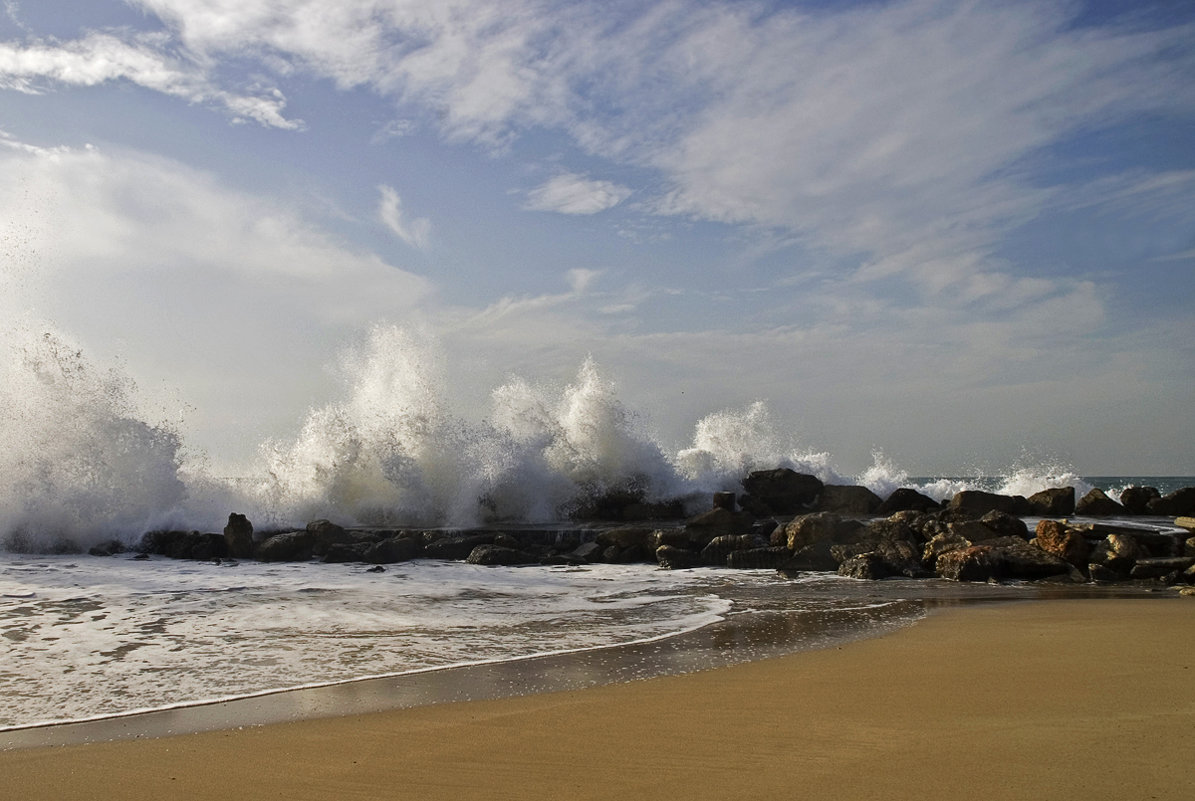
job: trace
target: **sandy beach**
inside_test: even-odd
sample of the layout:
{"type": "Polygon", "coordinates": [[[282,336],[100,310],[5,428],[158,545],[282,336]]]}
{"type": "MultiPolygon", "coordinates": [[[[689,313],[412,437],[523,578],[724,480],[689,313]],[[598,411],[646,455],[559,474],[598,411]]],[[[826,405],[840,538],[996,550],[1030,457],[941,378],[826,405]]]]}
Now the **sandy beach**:
{"type": "Polygon", "coordinates": [[[14,799],[462,799],[772,799],[952,799],[974,794],[990,799],[1184,799],[1195,797],[1195,599],[1036,601],[946,610],[893,634],[838,647],[698,673],[581,690],[162,738],[1,752],[2,797],[14,799]]]}

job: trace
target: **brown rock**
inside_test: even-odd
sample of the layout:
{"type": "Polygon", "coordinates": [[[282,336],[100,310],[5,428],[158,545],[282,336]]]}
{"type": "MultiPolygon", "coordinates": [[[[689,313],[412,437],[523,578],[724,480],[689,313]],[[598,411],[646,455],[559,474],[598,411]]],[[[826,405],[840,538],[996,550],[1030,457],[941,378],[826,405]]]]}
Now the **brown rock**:
{"type": "Polygon", "coordinates": [[[1028,502],[1023,496],[1008,496],[975,490],[965,490],[958,493],[951,499],[949,507],[979,516],[993,510],[1000,511],[1014,515],[1022,515],[1030,513],[1028,502]]]}
{"type": "Polygon", "coordinates": [[[1128,512],[1138,515],[1148,514],[1148,504],[1152,501],[1161,497],[1160,493],[1155,487],[1143,487],[1134,485],[1125,488],[1121,493],[1120,502],[1128,512]]]}
{"type": "Polygon", "coordinates": [[[758,516],[765,516],[769,514],[798,514],[811,508],[823,490],[823,483],[814,476],[799,473],[787,468],[752,472],[741,482],[748,496],[740,500],[741,507],[758,516]]]}
{"type": "Polygon", "coordinates": [[[1075,508],[1075,490],[1073,486],[1063,488],[1050,488],[1031,495],[1027,500],[1031,514],[1045,516],[1068,516],[1074,514],[1075,508]]]}
{"type": "Polygon", "coordinates": [[[982,545],[977,545],[944,552],[938,559],[935,568],[937,574],[943,578],[956,581],[987,581],[1000,578],[1002,566],[998,553],[993,547],[982,545]]]}
{"type": "Polygon", "coordinates": [[[237,513],[231,513],[223,533],[229,556],[236,558],[251,558],[254,552],[253,531],[252,524],[245,515],[237,513]]]}
{"type": "Polygon", "coordinates": [[[1195,515],[1195,487],[1186,487],[1151,501],[1147,505],[1147,512],[1152,515],[1171,516],[1180,516],[1195,515]]]}
{"type": "Polygon", "coordinates": [[[901,511],[912,510],[923,512],[940,509],[941,504],[925,495],[910,488],[901,488],[894,491],[881,505],[876,511],[881,514],[888,514],[901,511]]]}
{"type": "Polygon", "coordinates": [[[1076,567],[1088,564],[1092,549],[1086,538],[1078,531],[1058,521],[1050,520],[1041,520],[1036,527],[1036,545],[1044,551],[1057,555],[1076,567]]]}
{"type": "Polygon", "coordinates": [[[817,510],[846,515],[868,515],[874,513],[882,505],[882,500],[867,487],[850,485],[825,485],[822,490],[816,506],[817,510]]]}
{"type": "Polygon", "coordinates": [[[1112,516],[1126,514],[1123,506],[1109,498],[1101,489],[1094,488],[1085,495],[1076,503],[1075,514],[1085,516],[1112,516]]]}
{"type": "Polygon", "coordinates": [[[825,540],[832,542],[847,542],[865,527],[857,521],[846,519],[831,513],[819,512],[798,516],[788,523],[784,529],[788,548],[794,552],[814,543],[825,540]]]}

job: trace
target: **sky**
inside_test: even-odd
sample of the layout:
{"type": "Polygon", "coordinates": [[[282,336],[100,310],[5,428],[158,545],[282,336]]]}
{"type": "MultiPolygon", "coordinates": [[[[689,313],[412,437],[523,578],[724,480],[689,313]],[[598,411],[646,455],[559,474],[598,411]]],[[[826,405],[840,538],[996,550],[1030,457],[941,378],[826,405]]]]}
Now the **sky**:
{"type": "Polygon", "coordinates": [[[1195,3],[1066,0],[802,2],[459,0],[0,0],[0,345],[18,351],[31,333],[50,329],[98,365],[130,376],[143,415],[172,422],[219,471],[241,470],[265,438],[294,436],[308,411],[345,393],[344,359],[378,325],[401,325],[444,375],[445,394],[464,417],[484,417],[491,390],[513,377],[564,386],[590,356],[628,409],[670,449],[686,447],[703,415],[765,401],[777,426],[853,475],[868,467],[877,448],[912,475],[963,474],[1035,460],[1062,460],[1083,474],[1195,475],[1195,3]]]}

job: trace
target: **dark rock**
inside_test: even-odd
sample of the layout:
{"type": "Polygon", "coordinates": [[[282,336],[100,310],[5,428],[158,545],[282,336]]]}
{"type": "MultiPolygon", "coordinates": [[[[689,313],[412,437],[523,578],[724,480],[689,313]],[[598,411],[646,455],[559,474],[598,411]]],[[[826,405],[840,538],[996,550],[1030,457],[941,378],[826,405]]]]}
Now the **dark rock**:
{"type": "Polygon", "coordinates": [[[370,573],[382,573],[386,572],[385,568],[381,565],[374,565],[366,570],[365,572],[370,573]]]}
{"type": "Polygon", "coordinates": [[[727,558],[727,567],[743,569],[782,569],[791,561],[792,554],[785,546],[771,546],[732,551],[727,558]]]}
{"type": "Polygon", "coordinates": [[[858,579],[876,580],[886,578],[892,574],[886,561],[879,553],[870,552],[851,557],[840,564],[837,570],[839,575],[858,579]]]}
{"type": "Polygon", "coordinates": [[[1001,536],[1001,534],[980,520],[967,520],[948,523],[947,528],[950,534],[957,538],[964,539],[973,545],[1001,536]]]}
{"type": "Polygon", "coordinates": [[[1028,501],[1022,496],[1009,496],[975,490],[965,490],[958,493],[950,500],[949,508],[963,511],[978,517],[991,511],[1000,511],[1012,515],[1025,515],[1030,513],[1028,501]]]}
{"type": "Polygon", "coordinates": [[[259,561],[305,561],[313,557],[313,538],[309,530],[278,533],[258,544],[255,556],[259,561]]]}
{"type": "Polygon", "coordinates": [[[1192,537],[1185,540],[1183,550],[1183,556],[1195,556],[1195,537],[1192,537]]]}
{"type": "Polygon", "coordinates": [[[252,558],[254,551],[253,528],[252,524],[245,515],[233,512],[229,514],[228,522],[223,531],[223,536],[225,540],[227,553],[235,558],[252,558]]]}
{"type": "Polygon", "coordinates": [[[848,485],[824,485],[816,504],[816,510],[846,515],[869,515],[875,513],[883,501],[867,487],[848,485]]]}
{"type": "Polygon", "coordinates": [[[929,567],[935,567],[941,555],[950,551],[957,550],[972,546],[973,542],[959,535],[951,533],[937,534],[924,545],[922,553],[922,565],[929,567]]]}
{"type": "Polygon", "coordinates": [[[742,508],[760,517],[775,514],[797,514],[810,509],[824,488],[822,482],[814,476],[798,473],[786,467],[772,470],[753,471],[742,482],[746,496],[739,501],[742,508]]]}
{"type": "Polygon", "coordinates": [[[836,571],[841,560],[831,552],[834,544],[830,539],[823,539],[798,548],[792,555],[785,567],[787,569],[802,571],[836,571]]]}
{"type": "Polygon", "coordinates": [[[360,541],[346,544],[333,544],[328,547],[322,558],[322,562],[329,563],[366,562],[365,553],[373,544],[360,541]]]}
{"type": "Polygon", "coordinates": [[[1068,516],[1074,514],[1075,508],[1075,490],[1073,486],[1063,488],[1051,488],[1043,490],[1032,495],[1027,499],[1030,514],[1040,516],[1068,516]]]}
{"type": "Polygon", "coordinates": [[[89,555],[105,557],[123,553],[126,551],[125,545],[117,539],[111,539],[95,545],[88,550],[89,555]]]}
{"type": "Polygon", "coordinates": [[[711,566],[726,566],[728,557],[732,551],[745,550],[759,544],[749,535],[723,535],[712,539],[701,551],[701,557],[703,564],[711,566]]]}
{"type": "Polygon", "coordinates": [[[1035,531],[1035,540],[1037,547],[1049,553],[1055,554],[1076,567],[1088,565],[1092,550],[1092,546],[1081,532],[1059,521],[1049,520],[1040,520],[1035,531]]]}
{"type": "Polygon", "coordinates": [[[325,519],[308,522],[306,530],[309,536],[312,550],[315,555],[323,555],[331,545],[340,544],[346,544],[354,541],[353,537],[342,527],[325,519]]]}
{"type": "Polygon", "coordinates": [[[1123,506],[1109,498],[1104,491],[1094,487],[1076,503],[1075,514],[1082,516],[1112,516],[1126,514],[1123,506]]]}
{"type": "Polygon", "coordinates": [[[683,529],[658,529],[653,531],[645,538],[644,547],[652,553],[662,545],[670,545],[685,548],[689,548],[692,542],[687,531],[683,529]]]}
{"type": "Polygon", "coordinates": [[[996,580],[1000,577],[1003,567],[999,554],[993,546],[975,545],[945,552],[939,556],[935,568],[937,575],[948,580],[972,582],[996,580]]]}
{"type": "Polygon", "coordinates": [[[620,549],[624,549],[636,547],[641,549],[645,547],[647,538],[655,532],[652,528],[626,526],[604,530],[598,533],[596,540],[599,545],[606,547],[613,545],[620,549]]]}
{"type": "Polygon", "coordinates": [[[817,512],[796,517],[785,526],[786,543],[789,549],[795,552],[809,545],[824,540],[836,543],[853,541],[864,528],[863,524],[855,520],[846,519],[828,512],[817,512]]]}
{"type": "Polygon", "coordinates": [[[1138,560],[1130,573],[1131,578],[1139,580],[1146,579],[1165,578],[1173,574],[1180,574],[1195,564],[1195,558],[1187,557],[1172,557],[1170,558],[1150,558],[1138,560]]]}
{"type": "MultiPolygon", "coordinates": [[[[392,564],[408,561],[417,557],[421,551],[418,543],[409,537],[395,536],[367,546],[363,553],[364,561],[374,564],[392,564]]],[[[333,547],[344,547],[342,546],[329,546],[333,547]]]]}
{"type": "Polygon", "coordinates": [[[1030,537],[1027,526],[1021,518],[997,511],[991,511],[982,516],[979,522],[991,529],[1001,536],[1015,536],[1027,541],[1030,537]]]}
{"type": "Polygon", "coordinates": [[[1186,487],[1151,501],[1147,505],[1147,510],[1150,515],[1177,516],[1195,515],[1195,487],[1186,487]]]}
{"type": "Polygon", "coordinates": [[[716,536],[749,533],[754,522],[754,518],[749,514],[732,512],[723,508],[715,508],[686,521],[685,528],[690,540],[703,546],[716,536]]]}
{"type": "Polygon", "coordinates": [[[715,492],[713,495],[713,501],[712,506],[715,508],[722,508],[732,512],[736,510],[736,494],[733,492],[715,492]]]}
{"type": "MultiPolygon", "coordinates": [[[[1001,567],[1001,578],[1010,579],[1035,580],[1059,576],[1072,575],[1076,572],[1074,567],[1064,559],[1034,546],[1019,536],[1013,535],[986,541],[985,545],[993,548],[995,556],[999,559],[1001,567]]],[[[1085,577],[1080,574],[1078,578],[1085,581],[1085,577]]]]}
{"type": "Polygon", "coordinates": [[[567,554],[566,556],[587,562],[599,561],[603,547],[594,541],[581,543],[581,544],[567,554]]]}
{"type": "Polygon", "coordinates": [[[427,542],[423,545],[423,554],[426,558],[458,561],[465,560],[477,546],[485,544],[493,544],[494,534],[478,534],[480,535],[449,536],[427,542]]]}
{"type": "Polygon", "coordinates": [[[1160,491],[1153,487],[1143,487],[1134,485],[1125,488],[1121,493],[1120,502],[1129,513],[1137,515],[1143,515],[1148,513],[1148,504],[1152,501],[1161,497],[1160,491]]]}
{"type": "Polygon", "coordinates": [[[208,561],[228,555],[225,541],[222,535],[192,531],[156,531],[145,533],[137,549],[146,553],[168,556],[172,558],[208,561]]]}
{"type": "Polygon", "coordinates": [[[483,544],[475,547],[468,556],[466,561],[471,564],[489,566],[507,566],[532,564],[538,561],[537,557],[523,551],[498,545],[488,544],[483,544]]]}
{"type": "Polygon", "coordinates": [[[910,488],[901,488],[894,491],[880,506],[876,511],[881,514],[889,514],[896,512],[911,510],[923,512],[941,509],[941,504],[929,497],[910,488]]]}
{"type": "Polygon", "coordinates": [[[668,569],[682,569],[696,567],[701,564],[701,557],[699,553],[690,550],[669,545],[662,545],[656,550],[655,556],[659,566],[668,569]]]}
{"type": "Polygon", "coordinates": [[[1104,583],[1118,582],[1122,580],[1123,576],[1114,570],[1102,564],[1096,563],[1090,563],[1088,566],[1088,572],[1092,581],[1104,583]]]}

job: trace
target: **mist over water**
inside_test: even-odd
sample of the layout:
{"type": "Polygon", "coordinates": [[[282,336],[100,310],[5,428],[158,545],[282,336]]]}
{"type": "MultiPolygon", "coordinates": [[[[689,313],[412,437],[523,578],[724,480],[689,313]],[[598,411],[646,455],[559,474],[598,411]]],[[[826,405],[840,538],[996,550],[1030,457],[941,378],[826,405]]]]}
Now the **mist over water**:
{"type": "Polygon", "coordinates": [[[118,369],[99,369],[64,337],[53,333],[28,334],[4,354],[0,409],[0,541],[7,550],[44,552],[116,538],[132,543],[147,529],[166,527],[221,531],[230,510],[248,514],[258,527],[298,525],[319,517],[350,525],[472,525],[490,522],[548,522],[563,519],[588,500],[614,490],[641,493],[647,501],[689,497],[696,512],[706,508],[710,491],[740,489],[739,481],[750,470],[786,466],[832,483],[863,483],[882,497],[905,485],[941,500],[970,487],[1026,496],[1046,487],[1074,485],[1081,494],[1091,487],[1066,464],[1017,464],[998,478],[913,478],[878,450],[872,466],[858,477],[839,474],[829,453],[805,449],[760,400],[738,409],[716,410],[696,422],[691,446],[670,454],[619,397],[616,386],[591,358],[581,363],[573,381],[561,386],[514,377],[492,390],[484,419],[471,422],[453,411],[453,389],[434,341],[399,327],[378,325],[345,361],[346,384],[341,399],[309,411],[293,437],[263,441],[256,469],[234,479],[213,477],[173,424],[144,419],[137,411],[137,385],[118,369]]]}

